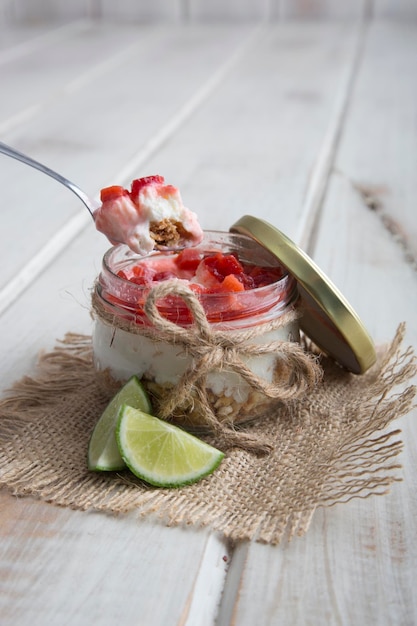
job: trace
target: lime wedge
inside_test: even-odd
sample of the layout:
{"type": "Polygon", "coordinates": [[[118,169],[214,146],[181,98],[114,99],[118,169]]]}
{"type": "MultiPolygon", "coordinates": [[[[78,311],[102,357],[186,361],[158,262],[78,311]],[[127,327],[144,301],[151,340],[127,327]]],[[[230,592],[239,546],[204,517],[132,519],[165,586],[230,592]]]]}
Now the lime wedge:
{"type": "Polygon", "coordinates": [[[120,409],[124,404],[128,404],[136,408],[139,408],[147,412],[152,412],[151,403],[144,388],[136,376],[133,376],[112,399],[97,422],[90,439],[88,451],[88,469],[98,471],[116,471],[125,468],[125,464],[120,454],[115,433],[120,409]]]}
{"type": "Polygon", "coordinates": [[[162,487],[178,487],[196,482],[214,471],[224,458],[224,454],[220,451],[180,428],[148,414],[141,410],[125,405],[121,410],[116,435],[121,455],[129,468],[135,475],[151,485],[162,487]]]}

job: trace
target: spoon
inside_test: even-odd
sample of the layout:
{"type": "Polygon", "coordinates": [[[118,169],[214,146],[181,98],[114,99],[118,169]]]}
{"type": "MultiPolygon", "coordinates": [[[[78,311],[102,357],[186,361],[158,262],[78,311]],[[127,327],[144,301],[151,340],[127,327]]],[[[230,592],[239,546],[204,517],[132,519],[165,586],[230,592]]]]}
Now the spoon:
{"type": "MultiPolygon", "coordinates": [[[[60,174],[32,158],[24,154],[4,143],[0,141],[0,152],[21,162],[32,167],[53,178],[71,190],[83,203],[89,212],[95,222],[95,211],[101,206],[98,202],[91,198],[81,189],[74,183],[70,181],[60,174]]],[[[155,242],[154,249],[164,252],[178,251],[193,244],[182,239],[176,245],[170,246],[159,244],[155,242]]],[[[112,239],[110,243],[127,243],[122,241],[118,242],[112,239]]]]}
{"type": "Polygon", "coordinates": [[[50,176],[69,189],[76,195],[87,208],[92,218],[94,219],[94,211],[101,205],[91,198],[81,189],[77,185],[48,167],[17,150],[0,141],[0,152],[32,167],[50,176]]]}
{"type": "Polygon", "coordinates": [[[24,163],[44,173],[53,178],[71,190],[76,195],[77,195],[86,207],[94,220],[94,213],[100,204],[91,198],[75,184],[64,177],[55,171],[26,155],[9,146],[2,142],[0,142],[0,152],[24,163]]]}

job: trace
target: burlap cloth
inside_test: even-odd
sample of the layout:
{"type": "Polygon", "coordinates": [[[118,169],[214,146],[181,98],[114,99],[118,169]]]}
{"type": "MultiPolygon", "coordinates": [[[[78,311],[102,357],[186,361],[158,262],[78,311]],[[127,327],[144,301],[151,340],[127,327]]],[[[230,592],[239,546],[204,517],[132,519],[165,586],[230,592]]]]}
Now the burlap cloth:
{"type": "Polygon", "coordinates": [[[119,473],[94,473],[87,470],[86,457],[89,438],[93,427],[109,399],[109,391],[105,391],[93,368],[90,337],[68,334],[52,352],[41,356],[34,376],[24,378],[16,383],[0,404],[0,483],[19,496],[30,495],[58,505],[84,510],[92,509],[115,513],[137,509],[141,515],[156,515],[169,525],[187,524],[207,525],[233,540],[251,539],[277,545],[283,537],[305,533],[316,508],[348,501],[354,497],[385,494],[393,482],[401,479],[400,465],[397,458],[403,446],[399,430],[390,427],[391,422],[411,410],[416,390],[408,381],[417,373],[412,350],[401,347],[405,327],[401,325],[392,343],[380,351],[376,365],[365,376],[356,376],[343,371],[329,359],[323,358],[323,381],[304,399],[278,405],[263,419],[246,428],[269,438],[274,450],[268,455],[261,456],[236,448],[229,449],[223,462],[215,473],[195,485],[169,490],[147,487],[127,471],[119,473]]]}

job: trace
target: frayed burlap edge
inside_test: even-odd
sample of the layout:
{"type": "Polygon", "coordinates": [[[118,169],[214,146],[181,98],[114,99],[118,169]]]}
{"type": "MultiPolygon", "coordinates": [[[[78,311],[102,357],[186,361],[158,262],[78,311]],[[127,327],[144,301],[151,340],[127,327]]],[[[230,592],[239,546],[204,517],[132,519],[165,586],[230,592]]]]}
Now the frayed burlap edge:
{"type": "Polygon", "coordinates": [[[230,449],[217,472],[199,483],[185,488],[170,490],[147,487],[128,472],[106,474],[89,472],[86,466],[86,456],[89,437],[95,423],[115,389],[103,384],[93,369],[90,337],[69,334],[51,352],[41,356],[35,376],[21,378],[0,403],[0,483],[17,496],[29,495],[59,505],[76,509],[121,513],[136,509],[143,516],[156,515],[169,525],[190,524],[210,527],[235,541],[248,539],[277,545],[283,537],[306,532],[316,508],[345,502],[353,498],[385,494],[394,481],[401,480],[398,456],[403,446],[398,429],[388,430],[392,421],[406,414],[412,409],[416,388],[408,383],[417,372],[412,349],[401,349],[405,328],[401,324],[391,345],[381,352],[375,366],[365,376],[356,376],[343,371],[329,359],[323,358],[324,380],[305,399],[278,406],[246,430],[269,437],[273,445],[272,454],[262,458],[241,449],[230,449]]]}

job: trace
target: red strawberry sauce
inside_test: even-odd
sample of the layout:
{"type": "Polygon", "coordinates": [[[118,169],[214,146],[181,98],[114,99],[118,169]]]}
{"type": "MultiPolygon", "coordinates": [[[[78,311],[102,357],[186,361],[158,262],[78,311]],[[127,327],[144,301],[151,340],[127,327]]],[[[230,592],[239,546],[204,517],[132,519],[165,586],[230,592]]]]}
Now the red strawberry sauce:
{"type": "MultiPolygon", "coordinates": [[[[231,249],[221,250],[204,246],[188,248],[178,253],[157,253],[141,258],[133,256],[120,263],[109,263],[110,276],[108,281],[104,272],[101,276],[101,296],[110,304],[128,312],[128,317],[138,323],[148,323],[143,307],[147,294],[152,287],[163,280],[178,279],[184,283],[196,294],[204,308],[209,321],[215,323],[249,318],[287,304],[294,298],[295,282],[275,258],[266,258],[264,253],[256,255],[231,249]]],[[[174,294],[160,301],[158,307],[162,315],[173,322],[186,326],[192,322],[192,315],[185,303],[180,297],[174,294]]],[[[117,253],[117,247],[109,251],[108,255],[117,253]]]]}

